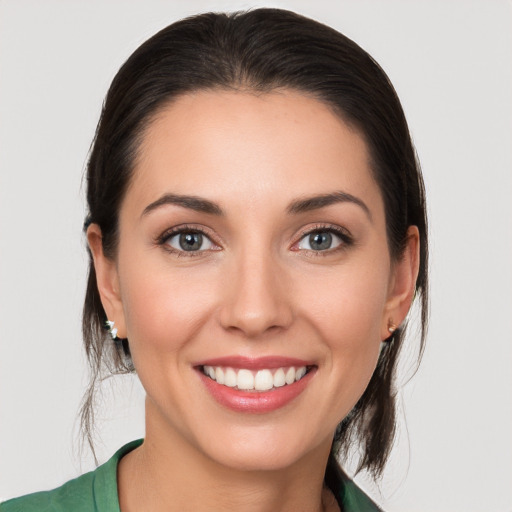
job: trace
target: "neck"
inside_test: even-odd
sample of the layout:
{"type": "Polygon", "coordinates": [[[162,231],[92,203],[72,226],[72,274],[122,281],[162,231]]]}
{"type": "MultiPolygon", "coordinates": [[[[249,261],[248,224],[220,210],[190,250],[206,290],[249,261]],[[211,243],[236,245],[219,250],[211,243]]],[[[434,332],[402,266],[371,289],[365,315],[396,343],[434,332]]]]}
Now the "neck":
{"type": "Polygon", "coordinates": [[[145,441],[140,447],[123,457],[119,464],[118,475],[119,497],[122,512],[137,512],[141,510],[164,511],[169,512],[187,510],[213,510],[255,512],[264,512],[308,510],[312,512],[328,510],[333,497],[326,496],[323,480],[331,443],[325,443],[287,467],[268,470],[242,469],[223,466],[199,451],[175,432],[164,428],[160,424],[147,421],[145,441]]]}

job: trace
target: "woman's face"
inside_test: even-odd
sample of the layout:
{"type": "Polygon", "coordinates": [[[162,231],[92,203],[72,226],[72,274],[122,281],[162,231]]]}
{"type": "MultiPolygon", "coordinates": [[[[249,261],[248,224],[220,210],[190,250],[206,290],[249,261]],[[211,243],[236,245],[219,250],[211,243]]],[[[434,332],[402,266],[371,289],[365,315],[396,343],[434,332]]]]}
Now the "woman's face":
{"type": "Polygon", "coordinates": [[[328,451],[336,426],[362,395],[376,366],[381,341],[389,336],[388,321],[401,322],[410,300],[410,262],[393,264],[389,257],[382,197],[371,173],[367,148],[362,137],[320,102],[290,90],[260,95],[244,92],[210,91],[184,95],[162,110],[145,133],[132,181],[121,206],[119,247],[116,262],[106,261],[95,247],[94,234],[89,237],[95,255],[100,291],[109,318],[116,321],[120,337],[128,337],[135,367],[147,394],[147,433],[174,439],[189,451],[231,467],[250,469],[280,469],[317,450],[328,451]]]}

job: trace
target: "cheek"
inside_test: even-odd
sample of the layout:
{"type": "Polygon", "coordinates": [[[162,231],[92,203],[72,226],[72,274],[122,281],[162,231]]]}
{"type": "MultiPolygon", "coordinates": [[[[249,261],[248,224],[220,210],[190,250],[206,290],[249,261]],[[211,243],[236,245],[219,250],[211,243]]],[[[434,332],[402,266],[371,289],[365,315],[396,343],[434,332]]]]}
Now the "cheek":
{"type": "MultiPolygon", "coordinates": [[[[323,280],[329,285],[316,289],[307,302],[307,309],[310,320],[318,329],[325,333],[324,337],[335,347],[344,348],[364,346],[367,342],[371,343],[380,342],[380,328],[386,304],[388,290],[387,269],[383,271],[377,267],[373,270],[363,271],[353,268],[347,268],[337,274],[333,272],[330,276],[326,276],[323,280]]],[[[308,288],[306,283],[304,289],[308,288]]]]}
{"type": "Polygon", "coordinates": [[[121,273],[122,294],[128,337],[131,346],[136,351],[142,344],[148,356],[177,351],[201,329],[208,316],[206,313],[211,310],[214,294],[211,286],[205,287],[206,278],[198,268],[193,271],[170,269],[164,265],[148,265],[140,266],[127,264],[121,273]],[[128,277],[123,280],[123,274],[128,277]]]}
{"type": "Polygon", "coordinates": [[[344,408],[339,412],[340,418],[347,414],[364,392],[375,369],[379,355],[381,341],[380,336],[382,319],[387,296],[387,272],[375,271],[364,273],[354,271],[332,280],[331,286],[315,300],[309,300],[307,312],[310,325],[314,326],[319,339],[323,341],[326,351],[326,365],[333,387],[333,394],[330,398],[338,406],[344,408]]]}

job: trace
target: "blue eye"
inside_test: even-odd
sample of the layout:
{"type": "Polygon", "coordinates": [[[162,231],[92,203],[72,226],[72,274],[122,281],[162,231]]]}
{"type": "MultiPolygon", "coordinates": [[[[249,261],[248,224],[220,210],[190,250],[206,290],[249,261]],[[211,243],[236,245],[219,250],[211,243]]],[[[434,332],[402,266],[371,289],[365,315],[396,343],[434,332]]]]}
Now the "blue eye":
{"type": "Polygon", "coordinates": [[[316,230],[307,234],[299,241],[298,248],[301,249],[316,251],[325,251],[339,247],[344,242],[341,236],[336,234],[329,230],[316,230]]]}
{"type": "Polygon", "coordinates": [[[209,238],[202,233],[197,231],[182,231],[168,237],[165,243],[178,251],[195,252],[208,250],[213,248],[213,244],[209,238]]]}

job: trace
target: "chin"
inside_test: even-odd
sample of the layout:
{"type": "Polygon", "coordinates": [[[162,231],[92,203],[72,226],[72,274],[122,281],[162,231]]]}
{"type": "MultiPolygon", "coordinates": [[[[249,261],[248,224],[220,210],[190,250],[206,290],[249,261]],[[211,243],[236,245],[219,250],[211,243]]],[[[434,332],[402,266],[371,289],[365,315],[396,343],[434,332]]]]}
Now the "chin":
{"type": "Polygon", "coordinates": [[[229,454],[225,453],[216,458],[216,462],[224,466],[238,471],[247,472],[272,471],[279,471],[287,469],[294,465],[301,457],[296,453],[288,453],[287,450],[279,449],[274,450],[268,450],[264,453],[258,450],[232,450],[229,454]]]}
{"type": "Polygon", "coordinates": [[[222,443],[217,442],[209,445],[206,452],[209,457],[220,465],[239,471],[278,471],[287,469],[305,458],[314,457],[316,452],[326,456],[330,449],[332,437],[328,437],[321,442],[317,442],[313,439],[302,439],[289,434],[290,432],[280,433],[275,431],[270,433],[264,429],[257,429],[265,431],[242,435],[232,435],[222,443]]]}

